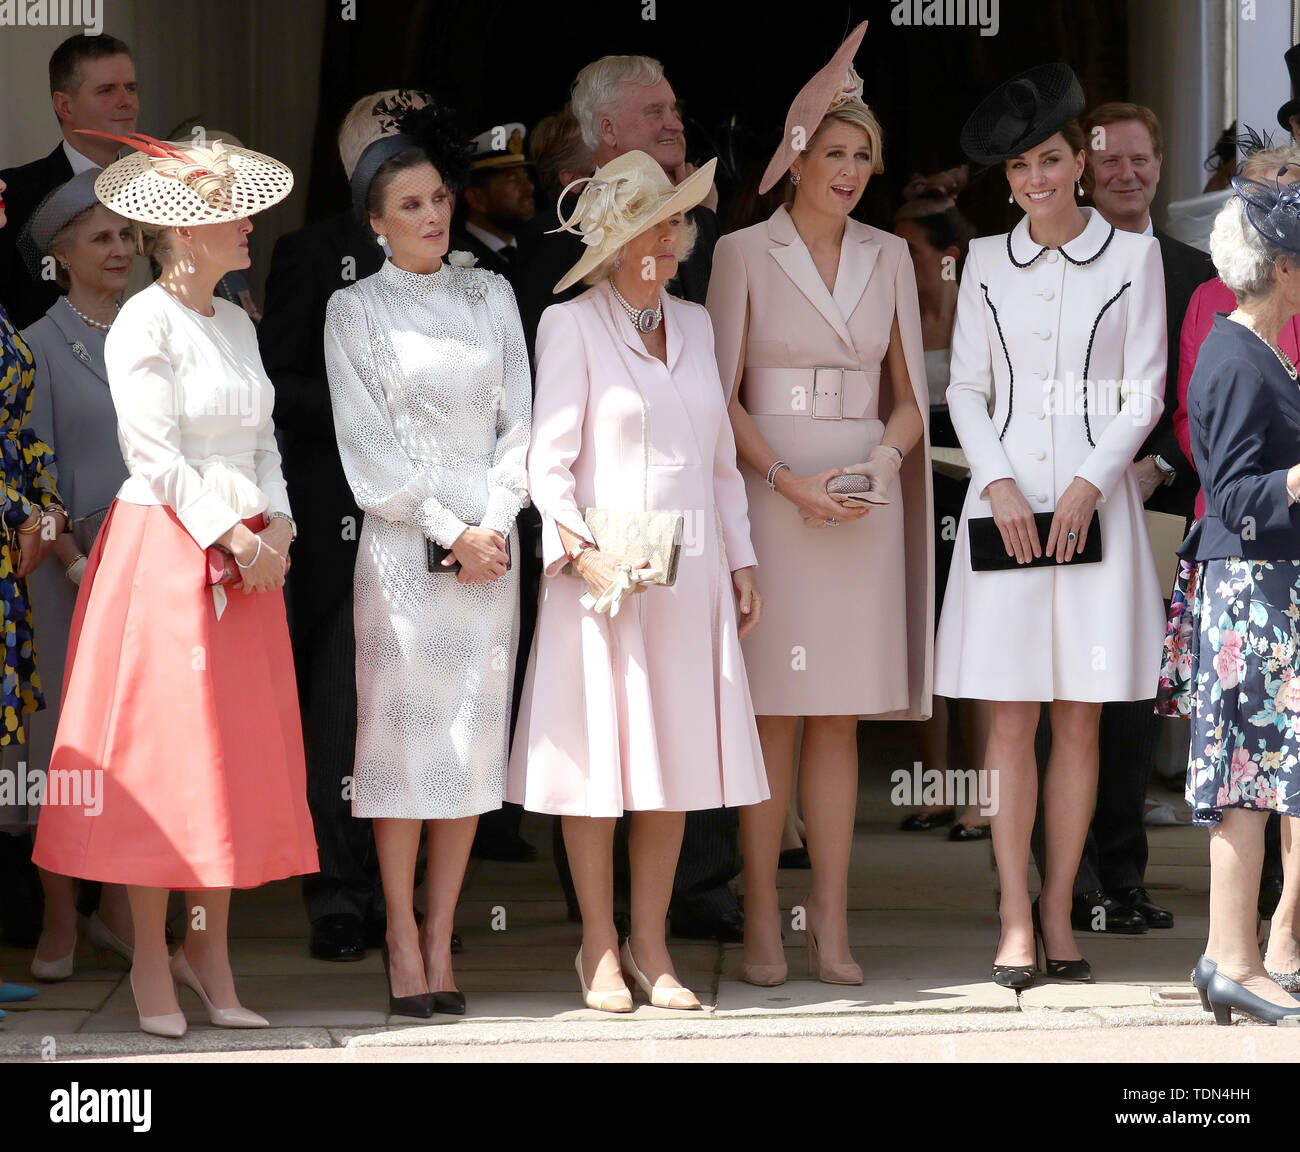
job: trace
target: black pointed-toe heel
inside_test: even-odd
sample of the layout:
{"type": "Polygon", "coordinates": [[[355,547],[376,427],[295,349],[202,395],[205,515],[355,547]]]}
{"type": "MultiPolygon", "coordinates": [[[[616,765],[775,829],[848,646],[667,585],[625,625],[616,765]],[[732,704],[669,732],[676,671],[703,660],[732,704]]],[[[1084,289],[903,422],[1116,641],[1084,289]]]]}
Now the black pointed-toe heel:
{"type": "Polygon", "coordinates": [[[1023,966],[1001,965],[994,964],[992,971],[992,979],[995,984],[1018,991],[1032,987],[1035,981],[1035,973],[1032,965],[1023,966]]]}
{"type": "Polygon", "coordinates": [[[426,993],[400,997],[393,995],[391,988],[390,959],[389,950],[386,943],[382,947],[382,955],[386,980],[389,987],[389,1014],[394,1015],[426,1019],[433,1017],[435,1010],[435,997],[433,993],[426,993]]]}
{"type": "Polygon", "coordinates": [[[1068,960],[1056,960],[1047,957],[1045,943],[1042,931],[1038,899],[1032,905],[1035,954],[1035,962],[1038,963],[1041,948],[1042,961],[1040,966],[1050,978],[1081,983],[1093,983],[1094,979],[1091,968],[1086,959],[1068,960]]]}
{"type": "Polygon", "coordinates": [[[1232,1013],[1234,1009],[1264,1024],[1275,1025],[1281,1020],[1288,1017],[1300,1016],[1300,1002],[1290,1009],[1272,1003],[1252,993],[1242,985],[1225,977],[1217,969],[1209,978],[1206,990],[1206,995],[1214,1015],[1216,1025],[1232,1025],[1232,1013]]]}
{"type": "Polygon", "coordinates": [[[1208,959],[1204,954],[1198,958],[1194,968],[1190,974],[1190,981],[1199,993],[1202,1009],[1206,1012],[1213,1011],[1207,992],[1209,983],[1217,968],[1216,962],[1208,959]]]}
{"type": "Polygon", "coordinates": [[[466,1011],[466,1000],[464,994],[458,991],[438,991],[430,994],[433,998],[435,1012],[445,1014],[464,1015],[466,1011]]]}

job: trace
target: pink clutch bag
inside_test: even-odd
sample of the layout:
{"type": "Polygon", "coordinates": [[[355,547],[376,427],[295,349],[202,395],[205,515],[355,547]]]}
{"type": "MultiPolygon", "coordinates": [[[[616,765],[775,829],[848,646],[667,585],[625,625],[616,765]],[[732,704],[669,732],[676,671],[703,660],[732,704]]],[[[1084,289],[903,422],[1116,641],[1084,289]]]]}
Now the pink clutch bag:
{"type": "Polygon", "coordinates": [[[206,551],[206,557],[208,572],[207,585],[222,585],[233,584],[242,582],[242,577],[232,554],[226,552],[216,547],[209,547],[206,551]]]}

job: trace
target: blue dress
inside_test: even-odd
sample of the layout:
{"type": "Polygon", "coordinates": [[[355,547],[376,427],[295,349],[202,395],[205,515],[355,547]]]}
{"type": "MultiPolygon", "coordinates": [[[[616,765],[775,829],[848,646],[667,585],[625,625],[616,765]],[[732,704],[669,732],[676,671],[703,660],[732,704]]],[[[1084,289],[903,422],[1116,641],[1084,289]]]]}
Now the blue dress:
{"type": "Polygon", "coordinates": [[[24,717],[44,706],[36,665],[32,620],[25,581],[15,576],[8,536],[29,518],[34,507],[44,508],[59,501],[49,468],[54,462],[53,452],[29,427],[33,388],[33,357],[0,306],[0,436],[0,467],[3,471],[3,496],[2,515],[4,531],[0,531],[0,609],[3,613],[4,660],[0,691],[1,717],[0,746],[25,743],[24,717]]]}

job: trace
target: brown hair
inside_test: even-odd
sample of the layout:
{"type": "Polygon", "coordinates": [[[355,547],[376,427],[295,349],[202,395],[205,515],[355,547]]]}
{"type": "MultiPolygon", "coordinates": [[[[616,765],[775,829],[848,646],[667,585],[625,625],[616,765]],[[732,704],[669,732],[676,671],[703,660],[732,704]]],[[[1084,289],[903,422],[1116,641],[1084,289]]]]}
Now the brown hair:
{"type": "Polygon", "coordinates": [[[1163,140],[1160,122],[1153,111],[1147,106],[1128,102],[1106,102],[1089,111],[1083,123],[1086,138],[1091,141],[1095,128],[1120,122],[1133,121],[1140,122],[1146,129],[1150,137],[1154,156],[1158,159],[1163,156],[1163,140]]]}

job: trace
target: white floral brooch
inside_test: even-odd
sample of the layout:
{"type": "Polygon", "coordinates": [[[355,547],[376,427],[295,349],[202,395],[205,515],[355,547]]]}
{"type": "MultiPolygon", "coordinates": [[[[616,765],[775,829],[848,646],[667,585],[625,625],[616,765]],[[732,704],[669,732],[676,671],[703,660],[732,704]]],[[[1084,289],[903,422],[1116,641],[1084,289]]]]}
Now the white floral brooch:
{"type": "Polygon", "coordinates": [[[447,261],[453,266],[465,269],[472,268],[477,265],[477,259],[472,253],[458,250],[449,252],[447,256],[447,261]]]}

